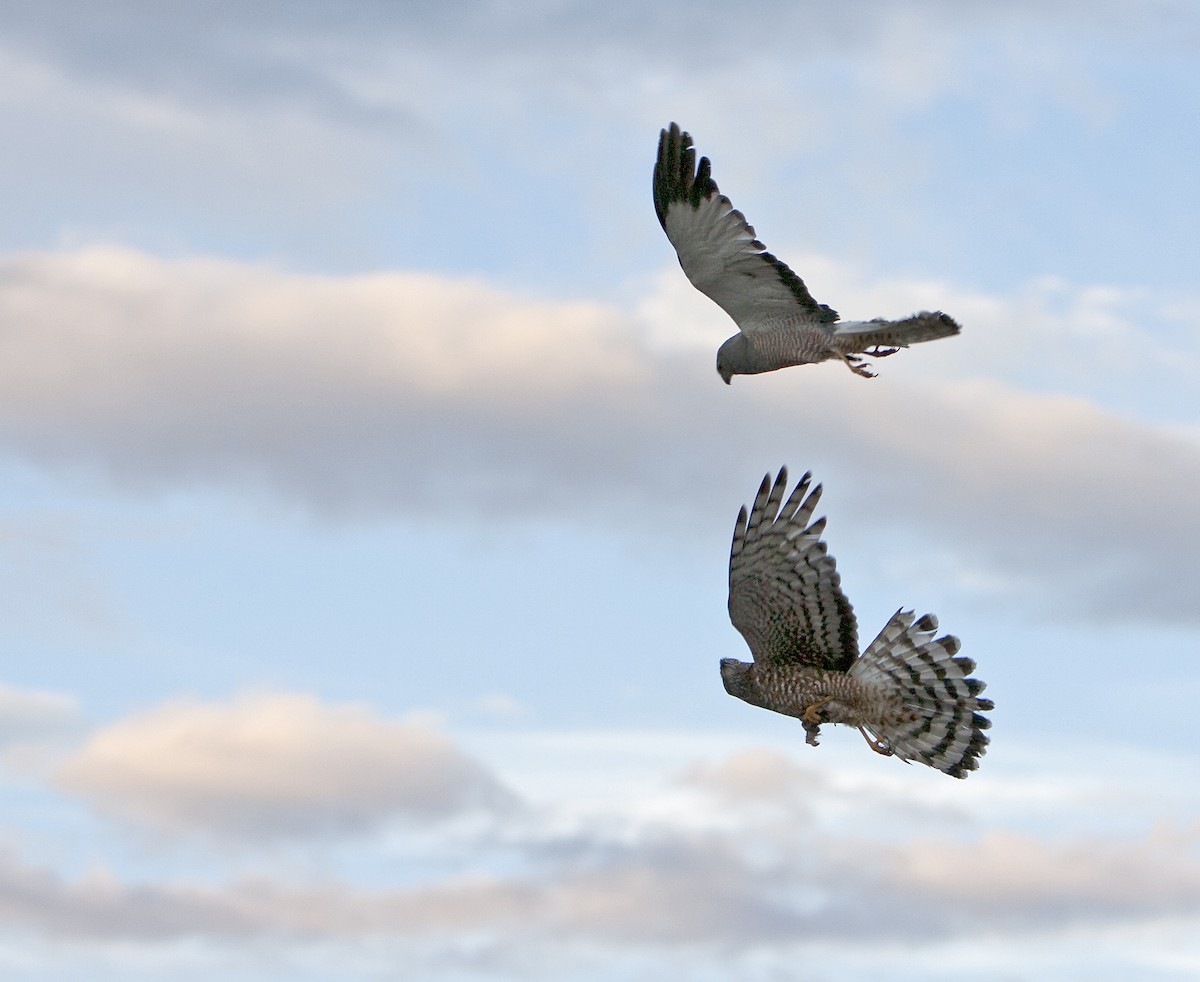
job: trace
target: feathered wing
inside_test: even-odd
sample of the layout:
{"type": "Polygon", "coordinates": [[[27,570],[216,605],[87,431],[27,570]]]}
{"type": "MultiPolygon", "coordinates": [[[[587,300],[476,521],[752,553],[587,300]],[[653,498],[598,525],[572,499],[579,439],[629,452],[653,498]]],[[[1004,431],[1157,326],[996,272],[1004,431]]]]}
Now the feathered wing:
{"type": "Polygon", "coordinates": [[[938,620],[929,614],[915,620],[912,611],[898,611],[848,672],[855,679],[898,697],[900,709],[890,718],[868,728],[897,756],[906,761],[915,760],[962,779],[978,767],[978,758],[984,754],[989,741],[984,731],[990,727],[990,720],[979,714],[993,709],[992,700],[980,697],[986,684],[970,676],[975,669],[974,660],[956,655],[960,646],[956,636],[935,637],[938,620]]]}
{"type": "Polygon", "coordinates": [[[764,478],[750,512],[741,508],[732,540],[729,576],[729,610],[731,621],[745,639],[756,662],[795,663],[846,672],[858,657],[856,622],[852,606],[841,591],[836,565],[821,538],[826,519],[810,523],[821,494],[820,485],[810,491],[811,473],[806,473],[784,502],[787,480],[787,468],[781,468],[773,484],[769,474],[764,478]]]}
{"type": "Polygon", "coordinates": [[[701,157],[698,164],[690,135],[674,123],[661,132],[653,182],[654,202],[659,221],[676,251],[683,270],[693,285],[715,302],[744,330],[754,331],[757,322],[776,313],[802,314],[816,322],[835,322],[838,318],[837,311],[816,302],[801,279],[784,263],[768,252],[744,217],[718,189],[707,157],[701,157]]]}

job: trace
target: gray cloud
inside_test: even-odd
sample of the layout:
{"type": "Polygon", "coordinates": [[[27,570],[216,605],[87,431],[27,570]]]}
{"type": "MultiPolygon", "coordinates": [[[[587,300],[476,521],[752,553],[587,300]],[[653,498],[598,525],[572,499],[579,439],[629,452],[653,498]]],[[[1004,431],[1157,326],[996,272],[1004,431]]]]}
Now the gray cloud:
{"type": "Polygon", "coordinates": [[[162,831],[205,836],[256,839],[360,832],[396,819],[428,823],[475,810],[492,812],[513,806],[515,799],[480,765],[463,754],[452,741],[422,723],[385,720],[362,705],[326,705],[311,696],[276,694],[243,697],[228,703],[173,702],[100,729],[56,771],[57,786],[91,802],[100,812],[162,831]]]}
{"type": "Polygon", "coordinates": [[[132,251],[99,249],[10,259],[0,274],[0,448],[45,468],[97,474],[130,491],[213,486],[269,493],[331,516],[453,514],[465,521],[569,519],[672,540],[701,522],[723,527],[768,467],[813,467],[830,488],[829,512],[851,516],[861,532],[917,539],[921,555],[945,555],[996,580],[996,598],[1045,613],[1100,619],[1190,622],[1200,547],[1200,518],[1191,500],[1200,480],[1200,446],[1174,430],[1114,415],[1079,397],[1027,392],[965,372],[936,352],[913,351],[874,384],[827,365],[719,385],[708,348],[652,346],[645,324],[602,304],[530,301],[478,283],[402,274],[313,278],[215,260],[160,261],[132,251]]]}
{"type": "Polygon", "coordinates": [[[169,11],[150,3],[124,2],[99,10],[87,4],[65,3],[52,11],[16,10],[5,21],[2,36],[27,53],[38,52],[47,63],[73,75],[86,85],[150,93],[177,105],[231,110],[251,104],[284,110],[297,107],[354,124],[404,123],[406,119],[353,97],[329,78],[328,69],[337,65],[348,43],[360,49],[386,45],[382,32],[394,40],[420,21],[389,19],[382,7],[351,13],[323,3],[296,3],[282,18],[265,8],[251,10],[233,3],[217,2],[205,17],[192,10],[169,11]]]}
{"type": "MultiPolygon", "coordinates": [[[[332,2],[298,2],[285,9],[214,3],[221,16],[202,17],[140,0],[96,6],[85,3],[61,3],[52,8],[20,8],[5,19],[5,33],[94,77],[127,79],[143,87],[198,89],[252,98],[291,90],[305,95],[354,51],[367,66],[389,65],[388,53],[419,53],[435,43],[441,50],[471,55],[481,67],[560,49],[564,64],[594,64],[602,56],[611,62],[694,75],[697,63],[718,71],[765,58],[868,47],[887,36],[903,18],[890,19],[891,4],[873,0],[835,6],[809,2],[783,10],[762,1],[745,5],[744,16],[734,17],[716,0],[703,0],[689,6],[690,17],[681,17],[675,4],[647,8],[630,2],[597,6],[576,2],[536,2],[514,7],[478,2],[459,3],[453,8],[430,2],[409,3],[402,13],[386,2],[362,3],[350,11],[332,2]],[[599,51],[582,43],[598,37],[609,43],[599,51]],[[613,58],[614,46],[625,52],[625,58],[613,58]]],[[[908,17],[954,28],[977,24],[992,28],[1032,20],[1047,24],[1074,23],[1087,30],[1153,29],[1158,24],[1190,14],[1187,4],[1160,4],[1161,21],[1135,17],[1141,8],[1125,0],[1098,3],[1012,4],[1002,8],[982,2],[953,4],[929,0],[910,6],[908,17]]],[[[337,102],[330,110],[345,111],[351,106],[337,102]]]]}
{"type": "MultiPolygon", "coordinates": [[[[645,268],[642,253],[657,234],[644,193],[655,130],[678,115],[719,158],[742,207],[754,206],[757,185],[823,187],[823,193],[777,199],[768,242],[783,228],[812,229],[829,246],[849,252],[868,246],[942,269],[964,256],[963,269],[974,272],[1019,246],[1043,259],[1038,268],[1061,268],[1062,239],[1051,253],[1036,231],[993,220],[994,184],[1013,180],[986,134],[967,147],[919,121],[920,141],[905,123],[946,93],[975,100],[983,119],[1001,119],[1001,143],[1012,138],[1009,120],[1043,112],[1048,102],[1080,118],[1103,117],[1124,103],[1079,52],[1081,36],[1117,37],[1128,47],[1144,36],[1157,52],[1183,34],[1120,0],[1102,4],[907,4],[869,3],[744,7],[572,3],[407,5],[307,3],[249,9],[222,2],[209,17],[138,3],[19,8],[0,27],[0,63],[10,81],[0,121],[21,153],[4,162],[3,178],[30,191],[14,202],[5,234],[14,245],[100,231],[163,249],[215,242],[257,255],[288,255],[319,268],[357,268],[384,255],[428,268],[431,256],[449,256],[462,269],[506,269],[521,278],[607,290],[645,268]],[[962,235],[962,208],[988,223],[987,234],[962,235]],[[965,149],[974,180],[957,191],[965,149]],[[597,258],[622,272],[595,274],[597,258]],[[872,217],[848,229],[847,215],[872,217]]],[[[1054,211],[1075,254],[1098,220],[1091,203],[1103,200],[1129,263],[1153,250],[1159,267],[1180,250],[1142,248],[1145,216],[1161,206],[1151,195],[1081,184],[1078,171],[1057,177],[1048,205],[1062,197],[1089,211],[1085,229],[1068,206],[1054,211]]]]}

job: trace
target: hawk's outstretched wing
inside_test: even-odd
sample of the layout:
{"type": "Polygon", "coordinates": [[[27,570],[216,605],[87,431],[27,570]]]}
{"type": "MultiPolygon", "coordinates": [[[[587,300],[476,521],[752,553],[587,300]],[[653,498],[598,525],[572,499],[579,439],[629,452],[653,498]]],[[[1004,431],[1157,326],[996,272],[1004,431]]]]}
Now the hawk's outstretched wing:
{"type": "Polygon", "coordinates": [[[653,182],[655,208],[661,224],[676,251],[683,270],[694,286],[723,308],[742,330],[754,331],[758,323],[779,313],[800,314],[815,322],[835,322],[838,312],[814,300],[803,282],[788,266],[768,252],[744,217],[719,190],[711,176],[709,159],[701,156],[698,166],[690,135],[671,122],[669,129],[661,131],[653,182]]]}
{"type": "Polygon", "coordinates": [[[795,663],[846,672],[858,656],[857,629],[853,608],[842,592],[835,562],[820,537],[825,525],[825,518],[809,524],[821,494],[820,485],[809,492],[811,473],[806,473],[784,502],[787,480],[787,468],[781,468],[773,484],[769,474],[764,478],[749,514],[743,505],[736,524],[732,543],[729,577],[729,611],[732,622],[746,640],[756,662],[795,663]]]}

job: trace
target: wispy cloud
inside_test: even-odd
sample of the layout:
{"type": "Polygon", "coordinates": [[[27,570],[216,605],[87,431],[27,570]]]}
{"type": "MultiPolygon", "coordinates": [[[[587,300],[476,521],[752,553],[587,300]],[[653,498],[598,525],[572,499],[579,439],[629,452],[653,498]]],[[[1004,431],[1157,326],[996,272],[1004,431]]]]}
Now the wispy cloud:
{"type": "Polygon", "coordinates": [[[60,693],[19,688],[0,683],[0,747],[57,737],[72,731],[82,723],[82,716],[76,698],[60,693]]]}

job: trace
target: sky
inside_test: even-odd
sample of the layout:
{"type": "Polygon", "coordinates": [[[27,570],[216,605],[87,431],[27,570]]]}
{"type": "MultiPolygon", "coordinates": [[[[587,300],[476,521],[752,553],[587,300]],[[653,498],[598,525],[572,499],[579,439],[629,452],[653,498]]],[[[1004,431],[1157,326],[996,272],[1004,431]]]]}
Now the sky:
{"type": "Polygon", "coordinates": [[[88,3],[0,5],[0,695],[0,974],[11,980],[703,980],[1192,979],[1200,977],[1200,762],[1193,733],[1200,626],[1200,316],[1195,218],[1200,211],[1200,9],[1188,2],[633,2],[88,3]],[[724,608],[729,542],[738,509],[781,464],[823,482],[828,541],[867,642],[899,607],[938,614],[996,701],[990,751],[966,782],[870,753],[851,729],[827,727],[814,750],[798,724],[727,697],[717,662],[747,653],[724,608]],[[761,239],[847,320],[942,308],[964,325],[961,336],[901,352],[867,382],[833,362],[720,383],[714,353],[734,325],[686,281],[654,216],[649,185],[659,130],[677,120],[761,239]]]}

